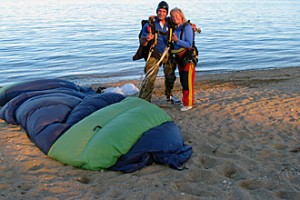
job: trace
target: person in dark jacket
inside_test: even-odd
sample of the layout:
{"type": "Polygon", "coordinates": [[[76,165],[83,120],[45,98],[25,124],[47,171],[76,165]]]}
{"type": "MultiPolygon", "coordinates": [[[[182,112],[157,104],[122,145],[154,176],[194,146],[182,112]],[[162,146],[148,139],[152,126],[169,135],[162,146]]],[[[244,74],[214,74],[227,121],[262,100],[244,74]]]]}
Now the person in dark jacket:
{"type": "Polygon", "coordinates": [[[149,22],[144,24],[141,34],[140,43],[143,46],[151,45],[150,49],[144,70],[145,74],[145,78],[142,83],[140,90],[139,97],[151,102],[152,94],[154,90],[155,82],[159,69],[159,67],[163,64],[164,68],[165,80],[165,93],[167,101],[171,101],[175,99],[172,95],[171,91],[173,89],[176,78],[175,71],[176,65],[169,60],[168,43],[171,42],[169,18],[167,17],[169,9],[168,5],[165,1],[161,1],[158,5],[156,10],[157,16],[151,18],[153,25],[149,22]]]}

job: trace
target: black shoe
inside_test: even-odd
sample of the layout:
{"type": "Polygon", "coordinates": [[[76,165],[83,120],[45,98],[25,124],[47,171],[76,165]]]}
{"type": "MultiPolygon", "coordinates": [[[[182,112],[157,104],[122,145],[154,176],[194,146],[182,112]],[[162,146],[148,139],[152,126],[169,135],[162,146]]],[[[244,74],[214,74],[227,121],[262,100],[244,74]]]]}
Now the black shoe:
{"type": "Polygon", "coordinates": [[[173,104],[177,104],[181,103],[181,99],[180,101],[177,97],[173,96],[169,96],[171,97],[167,97],[166,100],[168,102],[172,103],[173,104]]]}

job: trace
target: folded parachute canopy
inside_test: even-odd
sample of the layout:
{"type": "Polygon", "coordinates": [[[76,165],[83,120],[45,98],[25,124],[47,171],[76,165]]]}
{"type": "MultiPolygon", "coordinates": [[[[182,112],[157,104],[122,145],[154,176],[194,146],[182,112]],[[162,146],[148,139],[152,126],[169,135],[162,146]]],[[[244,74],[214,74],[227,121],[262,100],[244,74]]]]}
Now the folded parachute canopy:
{"type": "Polygon", "coordinates": [[[128,172],[133,172],[153,163],[166,164],[175,169],[179,169],[190,157],[192,153],[192,148],[184,144],[180,128],[174,123],[169,115],[161,109],[153,104],[136,97],[128,97],[115,93],[106,93],[98,94],[90,88],[84,88],[71,82],[57,79],[47,79],[25,82],[6,86],[0,89],[0,118],[11,124],[18,124],[25,130],[28,136],[45,154],[66,164],[90,170],[96,170],[107,169],[128,172]]]}

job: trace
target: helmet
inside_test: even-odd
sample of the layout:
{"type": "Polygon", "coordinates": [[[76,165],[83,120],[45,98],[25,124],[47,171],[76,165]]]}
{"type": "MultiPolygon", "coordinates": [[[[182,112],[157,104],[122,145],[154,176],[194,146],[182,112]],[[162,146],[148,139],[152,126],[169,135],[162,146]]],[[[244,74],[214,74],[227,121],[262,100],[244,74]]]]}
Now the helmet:
{"type": "Polygon", "coordinates": [[[164,1],[162,1],[158,4],[156,12],[158,12],[158,10],[162,8],[163,9],[167,10],[168,13],[169,8],[168,4],[164,1]]]}

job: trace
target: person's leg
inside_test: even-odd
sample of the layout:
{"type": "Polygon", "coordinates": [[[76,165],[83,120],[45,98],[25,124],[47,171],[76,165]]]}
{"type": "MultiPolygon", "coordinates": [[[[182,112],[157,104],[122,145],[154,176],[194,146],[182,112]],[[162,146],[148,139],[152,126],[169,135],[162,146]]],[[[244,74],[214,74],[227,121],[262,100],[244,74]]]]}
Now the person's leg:
{"type": "Polygon", "coordinates": [[[190,107],[194,105],[194,89],[195,71],[195,65],[191,62],[184,66],[185,67],[180,66],[179,68],[180,80],[182,87],[182,91],[183,95],[182,100],[183,106],[190,106],[190,107]]]}
{"type": "Polygon", "coordinates": [[[164,65],[164,75],[165,81],[164,79],[165,87],[165,94],[167,99],[171,99],[170,98],[172,95],[172,89],[174,88],[174,84],[176,80],[175,69],[176,71],[176,64],[168,60],[164,65]]]}
{"type": "Polygon", "coordinates": [[[153,57],[150,57],[150,58],[146,64],[145,69],[146,76],[142,83],[139,95],[139,97],[148,101],[151,102],[151,99],[154,88],[156,78],[159,70],[159,66],[155,66],[157,62],[157,59],[153,57]]]}

